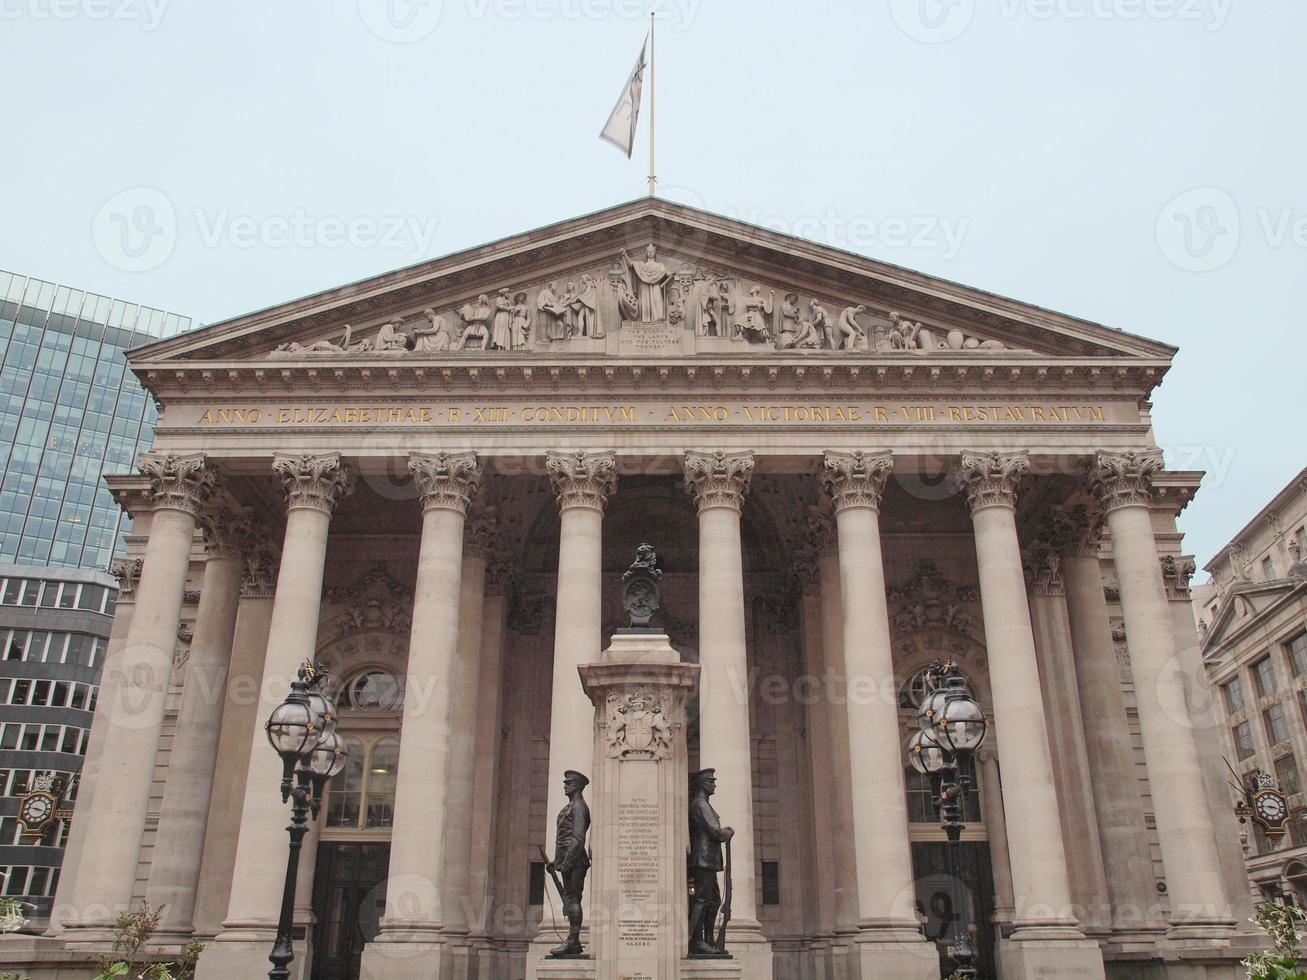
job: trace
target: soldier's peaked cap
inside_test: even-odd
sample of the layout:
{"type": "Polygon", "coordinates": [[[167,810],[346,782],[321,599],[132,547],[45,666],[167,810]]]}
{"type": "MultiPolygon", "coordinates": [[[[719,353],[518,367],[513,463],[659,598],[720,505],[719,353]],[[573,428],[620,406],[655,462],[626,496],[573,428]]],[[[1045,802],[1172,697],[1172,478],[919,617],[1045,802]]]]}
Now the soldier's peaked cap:
{"type": "Polygon", "coordinates": [[[691,774],[690,780],[692,785],[697,785],[707,779],[715,779],[715,768],[706,768],[691,774]]]}
{"type": "Polygon", "coordinates": [[[579,780],[583,786],[588,785],[589,781],[585,775],[575,770],[566,770],[564,773],[564,780],[571,779],[579,780]]]}

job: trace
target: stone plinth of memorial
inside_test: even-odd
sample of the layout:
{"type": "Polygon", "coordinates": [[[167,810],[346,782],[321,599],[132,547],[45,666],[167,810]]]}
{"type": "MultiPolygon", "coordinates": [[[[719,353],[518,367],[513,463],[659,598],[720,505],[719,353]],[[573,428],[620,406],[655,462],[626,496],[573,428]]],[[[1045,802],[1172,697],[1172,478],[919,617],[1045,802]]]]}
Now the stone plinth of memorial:
{"type": "Polygon", "coordinates": [[[590,844],[593,851],[591,933],[597,980],[670,980],[679,976],[688,936],[686,864],[688,785],[685,721],[687,702],[697,689],[699,665],[682,662],[662,631],[635,629],[617,632],[598,662],[579,667],[582,682],[595,708],[594,774],[590,790],[593,820],[590,844]]]}

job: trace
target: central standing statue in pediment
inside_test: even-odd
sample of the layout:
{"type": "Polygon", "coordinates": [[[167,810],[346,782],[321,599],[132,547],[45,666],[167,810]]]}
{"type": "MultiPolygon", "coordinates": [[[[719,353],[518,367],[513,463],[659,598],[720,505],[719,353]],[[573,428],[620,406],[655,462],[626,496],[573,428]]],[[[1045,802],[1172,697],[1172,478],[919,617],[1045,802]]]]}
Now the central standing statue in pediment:
{"type": "Polygon", "coordinates": [[[623,258],[631,274],[630,288],[639,305],[637,321],[642,322],[659,322],[667,320],[666,289],[672,275],[664,264],[657,260],[656,247],[651,244],[645,250],[646,260],[636,262],[623,250],[623,258]]]}

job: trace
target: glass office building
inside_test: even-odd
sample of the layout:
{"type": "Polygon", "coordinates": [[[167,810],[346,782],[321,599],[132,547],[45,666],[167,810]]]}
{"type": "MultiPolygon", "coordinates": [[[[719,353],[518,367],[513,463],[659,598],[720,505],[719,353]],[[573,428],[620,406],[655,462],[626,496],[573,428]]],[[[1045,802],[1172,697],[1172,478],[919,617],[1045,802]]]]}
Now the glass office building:
{"type": "Polygon", "coordinates": [[[100,475],[131,469],[139,452],[150,447],[156,411],[151,399],[127,369],[124,351],[191,328],[190,318],[6,272],[0,274],[0,563],[105,569],[130,525],[109,495],[100,475]]]}
{"type": "Polygon", "coordinates": [[[54,779],[66,807],[74,807],[117,591],[117,581],[107,570],[131,526],[105,488],[102,473],[131,471],[140,452],[151,447],[156,413],[152,400],[126,368],[126,350],[191,328],[191,319],[0,270],[0,893],[25,903],[30,929],[38,931],[47,917],[61,867],[68,822],[59,820],[38,837],[24,835],[18,817],[24,796],[54,779]]]}

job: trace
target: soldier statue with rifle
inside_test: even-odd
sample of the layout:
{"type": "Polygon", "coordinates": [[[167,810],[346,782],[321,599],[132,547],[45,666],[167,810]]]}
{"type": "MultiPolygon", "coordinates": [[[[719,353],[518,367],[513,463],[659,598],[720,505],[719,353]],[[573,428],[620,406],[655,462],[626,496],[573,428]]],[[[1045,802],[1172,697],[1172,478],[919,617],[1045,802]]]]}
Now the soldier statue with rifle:
{"type": "Polygon", "coordinates": [[[717,813],[709,801],[716,789],[715,770],[708,768],[691,775],[691,798],[689,808],[689,835],[690,843],[689,870],[693,896],[690,907],[689,938],[689,952],[691,956],[724,956],[726,927],[730,917],[731,876],[730,861],[730,842],[734,835],[734,828],[722,826],[717,813]],[[724,904],[716,875],[724,870],[726,874],[726,900],[724,904]],[[720,930],[713,934],[719,909],[722,915],[720,930]],[[723,858],[723,843],[726,849],[726,859],[723,858]]]}
{"type": "Polygon", "coordinates": [[[564,790],[569,799],[557,816],[555,856],[551,862],[545,854],[543,847],[538,848],[561,899],[564,914],[569,924],[569,933],[565,942],[551,950],[550,957],[567,957],[580,956],[583,951],[580,936],[582,921],[582,900],[585,878],[591,863],[586,846],[586,839],[590,824],[590,811],[581,793],[589,782],[587,777],[573,769],[564,772],[564,790]]]}

